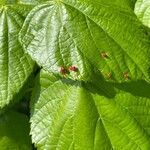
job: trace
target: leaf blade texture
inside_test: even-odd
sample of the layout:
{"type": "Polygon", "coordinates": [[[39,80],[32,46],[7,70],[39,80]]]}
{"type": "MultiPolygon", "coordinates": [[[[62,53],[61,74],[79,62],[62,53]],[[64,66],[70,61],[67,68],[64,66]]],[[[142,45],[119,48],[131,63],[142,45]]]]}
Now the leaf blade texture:
{"type": "Polygon", "coordinates": [[[14,4],[9,5],[5,4],[7,5],[0,5],[0,83],[1,81],[0,88],[0,106],[1,108],[13,101],[14,96],[18,94],[19,93],[21,88],[22,88],[33,71],[34,63],[27,53],[25,53],[18,39],[18,34],[24,21],[25,17],[30,10],[31,10],[31,6],[30,5],[14,4]]]}
{"type": "Polygon", "coordinates": [[[150,28],[150,1],[148,0],[137,0],[136,4],[135,5],[135,13],[142,23],[146,26],[150,28]]]}
{"type": "Polygon", "coordinates": [[[44,149],[47,150],[64,150],[68,149],[75,150],[96,150],[103,149],[107,150],[114,149],[123,150],[130,149],[137,150],[135,149],[148,150],[150,147],[149,137],[150,133],[149,126],[150,121],[149,112],[149,107],[150,103],[149,98],[143,97],[134,96],[133,94],[122,91],[117,92],[117,94],[111,98],[102,95],[96,92],[91,91],[86,88],[84,84],[79,84],[81,83],[64,79],[60,79],[44,71],[42,71],[37,79],[38,81],[35,86],[33,93],[31,107],[31,130],[32,140],[36,147],[40,150],[44,149]]]}
{"type": "Polygon", "coordinates": [[[112,74],[113,81],[121,82],[125,82],[127,79],[124,74],[128,73],[130,80],[136,80],[143,79],[149,81],[149,59],[148,57],[150,49],[149,42],[149,36],[145,32],[146,30],[143,25],[139,22],[129,4],[127,1],[107,1],[99,0],[94,1],[88,0],[83,1],[79,0],[65,0],[61,1],[51,1],[41,5],[39,5],[33,9],[27,18],[20,33],[20,40],[24,48],[36,62],[46,70],[60,75],[60,68],[63,67],[67,69],[71,66],[76,66],[78,69],[78,73],[74,72],[70,72],[69,77],[73,79],[85,80],[90,81],[94,72],[99,70],[105,79],[110,80],[109,74],[112,74]]]}

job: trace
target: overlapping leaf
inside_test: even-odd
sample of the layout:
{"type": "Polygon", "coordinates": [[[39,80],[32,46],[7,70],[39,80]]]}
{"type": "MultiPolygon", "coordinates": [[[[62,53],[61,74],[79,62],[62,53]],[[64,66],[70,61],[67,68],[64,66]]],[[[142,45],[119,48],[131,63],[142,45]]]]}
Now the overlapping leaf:
{"type": "Polygon", "coordinates": [[[40,5],[33,9],[27,18],[20,34],[20,40],[24,48],[34,60],[46,70],[60,75],[60,68],[63,67],[67,69],[71,66],[75,66],[78,68],[78,72],[70,72],[70,77],[85,80],[90,80],[92,75],[93,68],[100,71],[106,79],[110,80],[121,81],[123,82],[128,79],[136,80],[139,79],[145,79],[149,81],[149,53],[150,49],[149,38],[146,34],[144,28],[138,20],[130,6],[129,1],[93,0],[95,1],[87,0],[65,0],[61,1],[51,1],[44,4],[40,5]]]}
{"type": "Polygon", "coordinates": [[[15,112],[10,111],[5,113],[6,114],[0,115],[0,146],[2,150],[30,150],[32,149],[30,136],[29,135],[29,126],[28,119],[25,115],[15,112]]]}
{"type": "MultiPolygon", "coordinates": [[[[12,101],[13,97],[18,93],[25,83],[32,72],[34,64],[34,63],[28,55],[29,54],[25,53],[21,45],[18,40],[18,34],[21,28],[24,21],[25,17],[32,7],[30,5],[12,4],[5,5],[3,0],[3,2],[0,6],[0,107],[3,107],[11,101],[12,101]]],[[[9,2],[14,2],[12,1],[6,1],[9,2]]]]}
{"type": "Polygon", "coordinates": [[[150,102],[148,98],[144,97],[133,96],[133,94],[122,92],[121,91],[115,96],[111,98],[107,97],[107,92],[102,90],[103,86],[97,91],[101,91],[105,96],[96,92],[89,90],[85,84],[73,81],[66,79],[59,79],[48,73],[42,71],[39,77],[39,81],[35,87],[32,99],[31,124],[31,129],[32,139],[35,144],[39,150],[67,150],[65,149],[74,150],[108,150],[112,149],[117,150],[126,150],[130,149],[135,150],[150,150],[150,127],[150,115],[149,110],[150,102]]]}
{"type": "Polygon", "coordinates": [[[135,7],[135,12],[139,19],[141,20],[144,25],[150,27],[150,1],[148,0],[137,0],[135,7]]]}
{"type": "Polygon", "coordinates": [[[149,102],[150,95],[146,92],[150,90],[149,84],[142,80],[138,81],[139,79],[143,79],[149,81],[149,69],[150,65],[149,56],[150,47],[149,40],[145,27],[139,22],[132,9],[131,5],[131,1],[125,0],[120,1],[118,0],[97,0],[93,1],[89,0],[67,0],[57,1],[53,0],[36,7],[31,11],[26,20],[20,33],[20,42],[24,48],[36,62],[49,72],[42,71],[38,77],[32,97],[31,110],[31,129],[32,141],[39,150],[100,150],[98,149],[107,150],[113,149],[116,150],[126,150],[130,149],[135,150],[150,150],[150,132],[149,127],[150,121],[149,110],[150,100],[149,102]],[[123,84],[113,84],[104,80],[99,76],[99,72],[109,80],[119,81],[124,82],[125,80],[138,80],[127,84],[128,86],[124,88],[123,84]],[[134,88],[128,88],[130,84],[135,85],[140,83],[146,89],[134,92],[134,88]],[[68,77],[71,79],[62,78],[51,75],[54,74],[63,74],[64,77],[68,77]],[[78,70],[70,70],[71,65],[78,70]],[[123,90],[115,92],[115,88],[123,90]]]}
{"type": "Polygon", "coordinates": [[[21,0],[17,2],[21,4],[25,4],[32,5],[30,4],[35,5],[36,5],[46,1],[49,1],[47,0],[21,0]]]}

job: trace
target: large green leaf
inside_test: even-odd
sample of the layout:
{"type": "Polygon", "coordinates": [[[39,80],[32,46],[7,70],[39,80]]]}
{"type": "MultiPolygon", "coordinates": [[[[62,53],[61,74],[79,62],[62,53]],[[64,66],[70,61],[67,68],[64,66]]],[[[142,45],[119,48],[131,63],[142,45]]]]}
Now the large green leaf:
{"type": "Polygon", "coordinates": [[[150,99],[133,95],[133,94],[120,91],[115,95],[117,96],[112,95],[112,98],[109,98],[107,91],[103,91],[104,84],[100,86],[98,90],[94,90],[95,86],[92,87],[93,90],[90,90],[90,83],[84,83],[66,79],[60,79],[46,72],[42,71],[40,75],[38,76],[32,98],[31,108],[31,130],[32,140],[35,144],[39,150],[108,150],[112,149],[117,150],[150,150],[150,115],[149,111],[150,103],[150,99]],[[102,95],[95,91],[100,91],[104,94],[102,95]]]}
{"type": "Polygon", "coordinates": [[[43,2],[47,1],[49,0],[20,0],[22,1],[18,1],[18,3],[24,4],[28,4],[31,5],[29,4],[36,5],[43,2]]]}
{"type": "Polygon", "coordinates": [[[92,69],[100,71],[106,79],[120,81],[124,82],[128,79],[136,80],[139,79],[145,79],[149,81],[149,71],[150,63],[149,58],[150,44],[149,37],[145,34],[146,31],[140,22],[139,22],[130,6],[131,1],[123,0],[124,1],[116,0],[114,1],[110,0],[104,1],[106,0],[68,0],[56,1],[54,0],[38,6],[33,9],[26,19],[26,20],[20,33],[20,40],[24,48],[34,60],[46,70],[60,75],[60,68],[63,67],[67,69],[71,66],[74,66],[78,68],[78,72],[70,71],[69,77],[77,79],[90,80],[92,75],[92,69]]]}
{"type": "Polygon", "coordinates": [[[34,64],[34,63],[28,55],[28,54],[24,52],[21,45],[18,40],[18,34],[20,30],[25,18],[27,14],[31,9],[31,5],[15,4],[7,3],[10,2],[14,2],[12,1],[6,1],[7,5],[3,3],[0,3],[0,107],[3,107],[11,101],[12,101],[14,96],[19,93],[20,90],[23,86],[32,72],[34,64]]]}
{"type": "Polygon", "coordinates": [[[31,141],[29,134],[29,125],[27,116],[24,115],[19,113],[10,111],[0,115],[0,149],[3,150],[32,150],[31,141]]]}
{"type": "Polygon", "coordinates": [[[135,7],[135,12],[138,17],[142,22],[144,25],[150,27],[150,0],[137,0],[135,7]]]}
{"type": "Polygon", "coordinates": [[[27,4],[25,5],[35,4],[35,5],[40,3],[41,2],[48,1],[46,0],[0,0],[0,5],[8,5],[21,4],[27,4]]]}

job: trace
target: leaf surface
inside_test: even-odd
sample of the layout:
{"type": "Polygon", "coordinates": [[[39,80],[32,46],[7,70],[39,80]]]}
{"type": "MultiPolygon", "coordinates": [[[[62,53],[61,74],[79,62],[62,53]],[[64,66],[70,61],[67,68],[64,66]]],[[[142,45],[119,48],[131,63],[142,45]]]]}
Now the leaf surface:
{"type": "Polygon", "coordinates": [[[121,1],[117,0],[113,1],[95,0],[96,1],[86,0],[64,0],[60,1],[51,1],[41,5],[39,5],[33,9],[27,18],[20,33],[20,40],[24,48],[36,62],[46,70],[56,74],[61,74],[61,67],[64,67],[70,74],[65,76],[75,79],[87,81],[91,80],[94,71],[100,71],[106,80],[112,80],[122,82],[128,80],[128,76],[132,80],[144,79],[149,81],[149,58],[150,44],[148,35],[146,35],[145,29],[136,17],[129,2],[125,0],[121,1]],[[69,66],[74,66],[78,68],[78,72],[68,71],[69,66]]]}
{"type": "Polygon", "coordinates": [[[137,16],[146,27],[147,25],[150,29],[150,1],[148,0],[137,0],[135,7],[135,13],[137,16]]]}
{"type": "Polygon", "coordinates": [[[18,39],[18,34],[21,28],[25,18],[27,14],[31,9],[32,8],[30,5],[12,4],[5,4],[1,3],[0,8],[0,107],[4,107],[5,105],[9,104],[10,101],[12,101],[14,96],[19,93],[20,90],[26,82],[28,78],[32,72],[34,64],[34,63],[31,59],[27,53],[25,53],[18,39]]]}
{"type": "Polygon", "coordinates": [[[32,98],[31,109],[31,132],[33,144],[34,142],[38,149],[39,150],[77,150],[108,150],[112,149],[117,150],[126,150],[130,149],[135,150],[150,150],[150,132],[149,128],[150,123],[149,108],[150,102],[148,98],[143,98],[121,91],[117,93],[115,97],[109,98],[98,93],[92,91],[86,88],[85,84],[79,82],[66,79],[60,79],[44,71],[42,71],[37,80],[33,94],[32,98]]]}

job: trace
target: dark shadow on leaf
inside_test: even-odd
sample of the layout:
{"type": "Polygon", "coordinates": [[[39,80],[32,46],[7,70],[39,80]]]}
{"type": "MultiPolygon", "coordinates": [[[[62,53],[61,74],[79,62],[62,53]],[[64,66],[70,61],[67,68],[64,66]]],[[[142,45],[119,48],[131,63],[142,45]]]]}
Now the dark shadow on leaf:
{"type": "Polygon", "coordinates": [[[134,81],[123,83],[115,83],[111,85],[114,85],[114,87],[120,90],[130,93],[135,96],[150,98],[150,84],[147,82],[143,80],[137,80],[139,81],[134,81]]]}
{"type": "Polygon", "coordinates": [[[107,97],[108,98],[114,98],[116,94],[116,90],[115,92],[113,85],[110,83],[106,82],[102,76],[98,71],[97,73],[93,75],[93,79],[90,79],[92,80],[87,82],[83,81],[78,81],[70,79],[62,78],[61,81],[66,84],[68,84],[74,86],[81,86],[81,87],[86,89],[90,92],[94,94],[96,94],[107,97]]]}
{"type": "Polygon", "coordinates": [[[101,80],[102,81],[97,81],[97,83],[91,82],[83,83],[83,87],[84,87],[90,92],[94,94],[96,94],[107,97],[108,98],[114,98],[116,94],[116,92],[113,86],[109,83],[101,80]]]}
{"type": "MultiPolygon", "coordinates": [[[[104,96],[111,99],[115,97],[117,93],[116,91],[120,90],[126,92],[127,92],[135,96],[142,97],[150,98],[150,84],[147,82],[143,80],[134,81],[130,81],[122,83],[114,83],[106,81],[103,77],[100,72],[96,72],[91,80],[91,81],[86,82],[84,81],[73,80],[68,78],[63,78],[55,74],[56,80],[60,81],[64,84],[70,85],[73,86],[80,87],[84,88],[91,93],[96,94],[103,96],[104,96]]],[[[31,105],[37,102],[35,101],[38,100],[41,91],[42,90],[47,87],[42,87],[42,89],[41,90],[40,80],[40,75],[38,75],[36,80],[35,91],[35,92],[39,94],[32,94],[37,96],[33,98],[31,98],[35,100],[31,102],[31,105]]]]}

